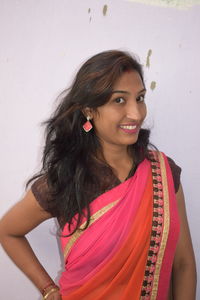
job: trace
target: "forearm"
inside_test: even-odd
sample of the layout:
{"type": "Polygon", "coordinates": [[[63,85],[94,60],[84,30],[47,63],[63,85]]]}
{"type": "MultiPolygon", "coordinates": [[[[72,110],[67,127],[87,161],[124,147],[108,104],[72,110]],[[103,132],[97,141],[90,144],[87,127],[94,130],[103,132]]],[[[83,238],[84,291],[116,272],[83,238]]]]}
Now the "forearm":
{"type": "Polygon", "coordinates": [[[191,263],[193,264],[179,266],[181,267],[174,268],[173,273],[172,284],[173,282],[173,300],[195,300],[196,298],[196,274],[195,263],[191,263]]]}
{"type": "Polygon", "coordinates": [[[6,236],[1,238],[1,242],[2,246],[6,252],[13,261],[22,271],[35,285],[41,292],[43,288],[44,288],[46,284],[52,280],[48,274],[38,260],[33,251],[30,245],[25,237],[20,237],[6,236]]]}

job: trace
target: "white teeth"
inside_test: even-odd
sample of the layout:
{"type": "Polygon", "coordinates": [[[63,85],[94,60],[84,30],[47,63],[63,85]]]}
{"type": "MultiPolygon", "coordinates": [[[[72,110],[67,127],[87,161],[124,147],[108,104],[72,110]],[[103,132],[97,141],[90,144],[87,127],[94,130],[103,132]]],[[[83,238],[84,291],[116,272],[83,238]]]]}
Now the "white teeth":
{"type": "Polygon", "coordinates": [[[125,126],[121,125],[120,128],[125,129],[131,130],[136,129],[137,126],[135,124],[134,126],[132,125],[133,126],[129,125],[125,125],[127,126],[123,125],[125,126]]]}

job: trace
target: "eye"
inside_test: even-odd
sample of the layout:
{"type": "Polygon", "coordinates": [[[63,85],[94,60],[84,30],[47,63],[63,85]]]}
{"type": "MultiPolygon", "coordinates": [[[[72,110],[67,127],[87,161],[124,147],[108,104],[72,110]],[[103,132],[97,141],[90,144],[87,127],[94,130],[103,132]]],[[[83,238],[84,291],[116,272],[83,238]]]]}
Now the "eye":
{"type": "Polygon", "coordinates": [[[144,102],[145,98],[145,95],[144,94],[137,97],[137,102],[144,102]]]}
{"type": "Polygon", "coordinates": [[[120,98],[117,98],[114,100],[115,102],[120,104],[125,102],[125,101],[122,97],[118,97],[120,98]]]}

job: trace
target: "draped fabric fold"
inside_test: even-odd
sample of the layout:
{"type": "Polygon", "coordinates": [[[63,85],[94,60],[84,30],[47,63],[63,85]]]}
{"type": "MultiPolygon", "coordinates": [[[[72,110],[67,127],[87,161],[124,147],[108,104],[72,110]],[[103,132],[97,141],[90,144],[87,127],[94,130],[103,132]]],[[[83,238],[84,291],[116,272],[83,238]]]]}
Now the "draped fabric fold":
{"type": "MultiPolygon", "coordinates": [[[[173,258],[178,237],[179,227],[175,195],[172,177],[165,155],[152,152],[152,158],[151,162],[146,159],[139,165],[134,176],[107,192],[101,195],[90,203],[91,217],[90,224],[86,230],[79,230],[69,237],[63,237],[69,233],[67,223],[62,231],[61,243],[65,259],[65,270],[60,277],[60,287],[63,300],[76,300],[80,299],[95,300],[101,300],[158,299],[166,299],[167,295],[173,258]]],[[[84,218],[80,227],[84,228],[86,220],[84,218]]]]}

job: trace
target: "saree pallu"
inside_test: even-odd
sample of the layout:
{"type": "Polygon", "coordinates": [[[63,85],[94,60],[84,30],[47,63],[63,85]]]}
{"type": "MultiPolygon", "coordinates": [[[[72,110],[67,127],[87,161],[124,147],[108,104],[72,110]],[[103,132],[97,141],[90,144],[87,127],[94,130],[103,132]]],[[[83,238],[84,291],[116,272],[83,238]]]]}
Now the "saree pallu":
{"type": "MultiPolygon", "coordinates": [[[[65,270],[62,274],[59,283],[63,300],[121,300],[154,299],[163,300],[167,299],[172,265],[179,233],[179,221],[172,175],[166,156],[162,153],[152,152],[151,162],[146,159],[138,166],[134,176],[98,197],[90,204],[91,216],[89,227],[85,230],[77,230],[71,237],[63,237],[69,233],[67,223],[62,232],[61,242],[65,261],[65,270]]],[[[86,219],[83,219],[80,229],[86,224],[86,219]]]]}

